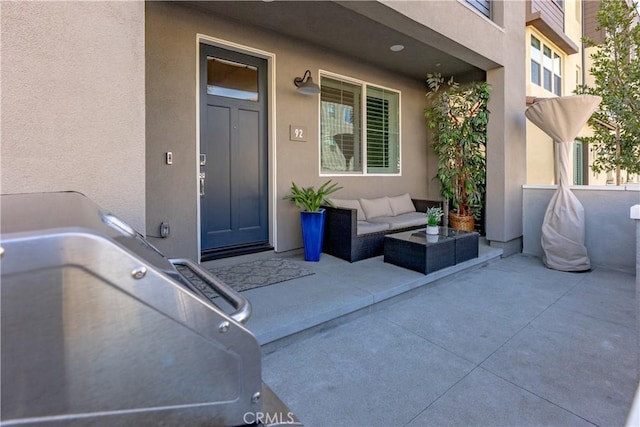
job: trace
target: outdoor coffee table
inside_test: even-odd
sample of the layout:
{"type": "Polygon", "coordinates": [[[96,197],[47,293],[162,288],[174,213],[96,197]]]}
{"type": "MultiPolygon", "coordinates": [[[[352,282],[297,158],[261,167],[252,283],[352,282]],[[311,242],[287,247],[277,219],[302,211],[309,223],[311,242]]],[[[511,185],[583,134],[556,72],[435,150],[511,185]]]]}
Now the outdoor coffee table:
{"type": "Polygon", "coordinates": [[[427,235],[425,230],[414,230],[385,235],[384,244],[384,261],[399,266],[426,274],[451,266],[478,256],[478,245],[479,235],[475,232],[470,232],[440,227],[438,235],[427,235]]]}
{"type": "Polygon", "coordinates": [[[455,260],[456,264],[478,257],[479,253],[479,233],[443,227],[439,227],[439,232],[455,239],[456,255],[455,260]]]}

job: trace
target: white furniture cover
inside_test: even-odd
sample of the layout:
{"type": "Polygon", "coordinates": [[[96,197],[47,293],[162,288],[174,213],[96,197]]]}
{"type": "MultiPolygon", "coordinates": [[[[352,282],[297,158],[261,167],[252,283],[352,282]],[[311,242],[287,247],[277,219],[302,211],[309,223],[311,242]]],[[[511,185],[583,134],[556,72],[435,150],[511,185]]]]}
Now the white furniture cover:
{"type": "Polygon", "coordinates": [[[553,138],[557,154],[556,158],[557,190],[552,197],[548,206],[543,220],[541,241],[543,252],[543,262],[549,268],[564,271],[584,271],[590,269],[590,262],[584,242],[585,238],[585,222],[583,206],[569,188],[571,173],[571,155],[573,142],[578,133],[598,107],[601,101],[600,97],[588,95],[578,95],[541,100],[528,107],[525,113],[528,119],[553,138]]]}

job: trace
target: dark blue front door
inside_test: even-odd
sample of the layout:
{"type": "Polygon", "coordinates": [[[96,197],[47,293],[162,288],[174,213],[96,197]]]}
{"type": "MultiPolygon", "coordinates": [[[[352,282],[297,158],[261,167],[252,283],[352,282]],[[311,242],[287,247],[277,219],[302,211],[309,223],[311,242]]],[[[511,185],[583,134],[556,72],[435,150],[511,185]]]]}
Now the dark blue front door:
{"type": "Polygon", "coordinates": [[[266,60],[212,46],[200,44],[201,97],[200,150],[201,246],[202,252],[233,250],[239,247],[267,245],[269,240],[268,227],[267,115],[266,60]]]}

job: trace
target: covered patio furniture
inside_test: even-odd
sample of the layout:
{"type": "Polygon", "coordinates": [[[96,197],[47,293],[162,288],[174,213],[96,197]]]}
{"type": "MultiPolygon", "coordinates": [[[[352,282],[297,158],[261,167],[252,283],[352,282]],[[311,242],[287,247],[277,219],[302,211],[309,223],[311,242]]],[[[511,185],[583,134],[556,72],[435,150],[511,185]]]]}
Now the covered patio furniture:
{"type": "Polygon", "coordinates": [[[556,179],[558,187],[550,201],[543,220],[541,241],[543,252],[543,262],[549,268],[564,271],[588,271],[591,267],[585,244],[585,219],[583,206],[570,189],[572,146],[577,135],[601,102],[601,97],[586,95],[578,95],[541,100],[528,107],[525,113],[528,119],[553,138],[556,152],[556,179]]]}

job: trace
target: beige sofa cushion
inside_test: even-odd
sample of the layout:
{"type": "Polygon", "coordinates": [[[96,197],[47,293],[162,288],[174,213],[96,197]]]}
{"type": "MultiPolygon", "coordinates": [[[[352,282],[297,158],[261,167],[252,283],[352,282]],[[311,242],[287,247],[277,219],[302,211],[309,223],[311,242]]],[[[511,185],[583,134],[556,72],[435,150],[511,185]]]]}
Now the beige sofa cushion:
{"type": "Polygon", "coordinates": [[[409,194],[405,192],[405,194],[393,197],[389,197],[389,202],[394,216],[406,213],[417,212],[414,205],[409,194]]]}
{"type": "Polygon", "coordinates": [[[375,218],[389,216],[393,216],[393,212],[390,205],[388,196],[378,198],[374,199],[360,199],[360,203],[361,205],[367,220],[375,218]]]}
{"type": "Polygon", "coordinates": [[[410,213],[401,214],[397,216],[387,217],[381,217],[370,220],[368,220],[372,223],[379,224],[387,224],[391,230],[402,228],[418,226],[427,226],[427,219],[425,214],[420,212],[408,212],[410,213]]]}
{"type": "Polygon", "coordinates": [[[344,199],[328,198],[335,206],[335,207],[348,209],[357,209],[357,221],[364,221],[366,218],[360,203],[359,200],[353,199],[344,199]]]}
{"type": "Polygon", "coordinates": [[[385,231],[389,230],[390,226],[386,223],[380,223],[376,224],[371,222],[365,221],[357,221],[357,235],[361,235],[385,231]]]}

